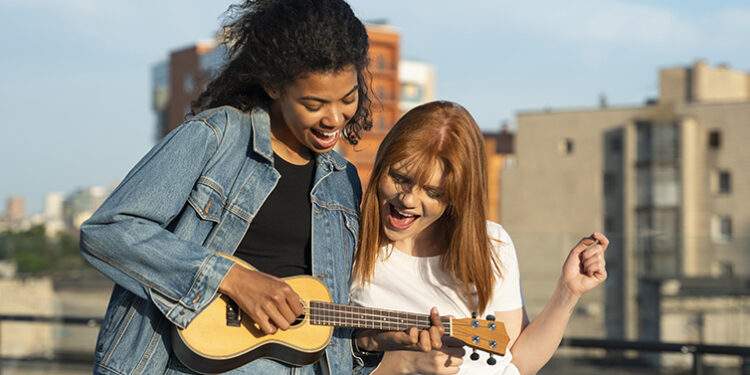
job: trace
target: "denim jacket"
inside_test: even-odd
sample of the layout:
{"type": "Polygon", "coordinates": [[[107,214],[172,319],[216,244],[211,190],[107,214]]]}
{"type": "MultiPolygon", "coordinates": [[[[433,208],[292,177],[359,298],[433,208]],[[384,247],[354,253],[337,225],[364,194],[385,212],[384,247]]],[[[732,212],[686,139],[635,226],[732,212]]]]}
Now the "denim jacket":
{"type": "MultiPolygon", "coordinates": [[[[80,246],[84,256],[92,265],[116,282],[96,346],[94,373],[100,374],[153,374],[189,372],[173,357],[170,342],[171,324],[183,328],[217,297],[217,288],[234,262],[218,254],[235,252],[257,212],[280,178],[273,166],[269,114],[257,108],[248,114],[230,107],[222,107],[198,114],[163,138],[130,172],[91,218],[82,225],[80,246]]],[[[348,304],[348,285],[359,226],[358,215],[362,189],[355,167],[334,151],[316,155],[316,167],[311,195],[312,207],[312,271],[330,290],[334,302],[348,304]]],[[[352,374],[353,359],[349,329],[336,329],[323,359],[333,374],[352,374]]],[[[313,374],[311,366],[295,368],[267,359],[259,359],[231,372],[241,374],[313,374]]]]}

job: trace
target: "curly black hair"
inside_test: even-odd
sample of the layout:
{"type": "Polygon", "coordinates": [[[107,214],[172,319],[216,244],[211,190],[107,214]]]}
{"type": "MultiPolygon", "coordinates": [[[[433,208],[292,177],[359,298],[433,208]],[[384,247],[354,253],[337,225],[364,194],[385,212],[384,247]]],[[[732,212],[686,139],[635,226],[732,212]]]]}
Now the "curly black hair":
{"type": "Polygon", "coordinates": [[[285,87],[306,73],[337,72],[353,65],[357,72],[359,101],[357,110],[343,130],[344,138],[351,144],[356,145],[363,131],[372,128],[371,100],[369,94],[371,82],[367,55],[369,44],[366,29],[344,0],[246,0],[241,4],[231,5],[227,11],[223,32],[224,38],[223,45],[227,47],[229,61],[222,72],[211,82],[191,106],[192,115],[209,108],[227,105],[232,106],[246,112],[257,106],[269,107],[271,100],[263,88],[268,87],[283,91],[285,87]]]}

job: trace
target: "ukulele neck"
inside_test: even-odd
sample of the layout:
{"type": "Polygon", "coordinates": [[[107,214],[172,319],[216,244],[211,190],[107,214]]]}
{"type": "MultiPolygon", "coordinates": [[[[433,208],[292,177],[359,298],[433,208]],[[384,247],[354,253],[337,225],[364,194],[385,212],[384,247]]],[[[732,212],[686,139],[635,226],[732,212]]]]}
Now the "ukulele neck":
{"type": "MultiPolygon", "coordinates": [[[[308,312],[310,324],[339,327],[375,329],[381,330],[402,331],[415,326],[418,330],[429,329],[432,325],[430,315],[404,312],[382,309],[338,304],[319,301],[310,301],[308,312]]],[[[440,317],[446,335],[451,335],[451,317],[440,317]]]]}

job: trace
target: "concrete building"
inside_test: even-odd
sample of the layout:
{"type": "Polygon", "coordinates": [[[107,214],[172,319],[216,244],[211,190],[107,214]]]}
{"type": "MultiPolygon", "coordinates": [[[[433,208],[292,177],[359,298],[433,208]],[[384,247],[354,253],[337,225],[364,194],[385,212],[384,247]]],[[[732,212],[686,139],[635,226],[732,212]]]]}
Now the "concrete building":
{"type": "Polygon", "coordinates": [[[750,137],[750,75],[724,66],[712,67],[699,60],[691,66],[662,69],[659,74],[659,98],[641,106],[525,112],[518,114],[516,144],[517,167],[504,170],[502,205],[503,223],[513,237],[519,257],[525,299],[531,316],[538,314],[555,285],[564,256],[578,240],[594,231],[604,231],[612,241],[606,255],[609,278],[604,286],[583,297],[569,327],[567,335],[651,340],[696,341],[717,344],[748,344],[749,325],[740,325],[740,335],[727,329],[733,320],[716,317],[732,315],[734,320],[750,318],[746,310],[737,308],[737,298],[746,299],[750,292],[745,281],[750,280],[750,241],[745,233],[750,226],[750,205],[744,201],[750,192],[750,149],[745,144],[750,137]],[[718,303],[709,309],[705,303],[709,298],[718,303]],[[710,282],[711,288],[695,287],[710,282]]]}
{"type": "Polygon", "coordinates": [[[435,85],[436,75],[434,66],[423,62],[408,60],[400,60],[398,67],[398,76],[400,87],[400,94],[401,96],[399,106],[400,116],[409,110],[420,104],[435,100],[435,85]]]}
{"type": "Polygon", "coordinates": [[[12,225],[18,224],[26,218],[26,199],[22,196],[12,196],[7,199],[6,217],[8,221],[12,225]]]}
{"type": "Polygon", "coordinates": [[[66,229],[63,215],[64,193],[53,192],[46,194],[45,199],[43,215],[43,219],[45,228],[45,235],[49,237],[53,237],[66,229]]]}
{"type": "Polygon", "coordinates": [[[75,230],[79,230],[82,223],[89,218],[104,201],[107,197],[109,192],[103,187],[97,186],[93,186],[79,189],[67,196],[63,203],[63,218],[66,228],[75,230]]]}
{"type": "Polygon", "coordinates": [[[487,212],[487,219],[499,223],[503,223],[501,215],[502,209],[501,205],[502,181],[503,171],[507,165],[512,167],[516,160],[513,154],[514,135],[510,130],[507,124],[503,124],[500,132],[483,132],[487,156],[488,180],[488,200],[489,206],[487,212]]]}
{"type": "Polygon", "coordinates": [[[206,86],[219,72],[225,60],[225,48],[217,48],[217,43],[211,39],[171,52],[168,60],[156,64],[152,69],[152,106],[157,116],[157,138],[161,138],[184,121],[191,108],[190,103],[196,99],[206,86]]]}
{"type": "Polygon", "coordinates": [[[399,104],[401,96],[399,78],[400,52],[400,33],[394,28],[385,24],[368,24],[367,28],[370,45],[369,53],[370,63],[369,69],[372,75],[371,92],[373,99],[373,126],[370,131],[360,133],[363,135],[356,146],[350,145],[346,142],[339,142],[335,148],[339,152],[356,166],[364,189],[369,180],[372,170],[378,146],[387,133],[400,116],[399,104]]]}

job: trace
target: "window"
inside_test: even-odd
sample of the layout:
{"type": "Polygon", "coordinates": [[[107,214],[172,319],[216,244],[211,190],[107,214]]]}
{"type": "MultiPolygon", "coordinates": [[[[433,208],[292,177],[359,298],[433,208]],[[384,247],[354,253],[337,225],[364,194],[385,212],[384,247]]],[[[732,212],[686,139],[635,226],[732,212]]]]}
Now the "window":
{"type": "Polygon", "coordinates": [[[572,139],[568,138],[567,138],[559,142],[558,149],[558,150],[561,154],[565,155],[569,155],[573,153],[574,149],[574,143],[572,139]]]}
{"type": "Polygon", "coordinates": [[[729,171],[718,171],[718,193],[723,194],[727,194],[731,193],[731,175],[729,171]]]}
{"type": "Polygon", "coordinates": [[[651,179],[652,183],[651,187],[652,191],[652,201],[651,203],[657,206],[675,206],[679,205],[680,193],[680,188],[679,173],[677,167],[668,165],[659,165],[651,168],[651,179]]]}
{"type": "Polygon", "coordinates": [[[611,194],[616,188],[617,180],[616,176],[614,172],[605,172],[603,176],[603,186],[604,194],[611,194]]]}
{"type": "Polygon", "coordinates": [[[605,216],[604,221],[604,228],[605,232],[610,233],[615,232],[616,228],[615,227],[615,221],[613,217],[609,216],[605,216]]]}
{"type": "Polygon", "coordinates": [[[719,149],[721,144],[721,134],[718,130],[714,130],[709,132],[708,143],[709,149],[719,149]]]}
{"type": "Polygon", "coordinates": [[[715,216],[712,221],[712,234],[714,241],[718,243],[725,243],[729,242],[732,238],[732,222],[731,217],[727,216],[715,216]]]}
{"type": "Polygon", "coordinates": [[[720,260],[715,262],[713,267],[712,272],[715,277],[724,278],[732,278],[734,275],[734,268],[732,262],[724,260],[720,260]]]}
{"type": "Polygon", "coordinates": [[[378,86],[377,89],[377,95],[378,99],[383,100],[387,100],[391,99],[387,96],[387,93],[385,87],[381,86],[378,86]]]}
{"type": "Polygon", "coordinates": [[[609,148],[611,152],[616,153],[621,153],[623,144],[622,143],[622,138],[618,136],[613,136],[609,141],[609,148]]]}
{"type": "Polygon", "coordinates": [[[654,123],[646,121],[641,121],[636,123],[637,145],[637,161],[647,162],[652,161],[659,162],[676,161],[679,156],[679,130],[675,124],[671,123],[654,123]]]}
{"type": "Polygon", "coordinates": [[[387,64],[384,56],[380,54],[379,53],[376,57],[376,66],[378,70],[386,70],[387,68],[387,64]]]}

